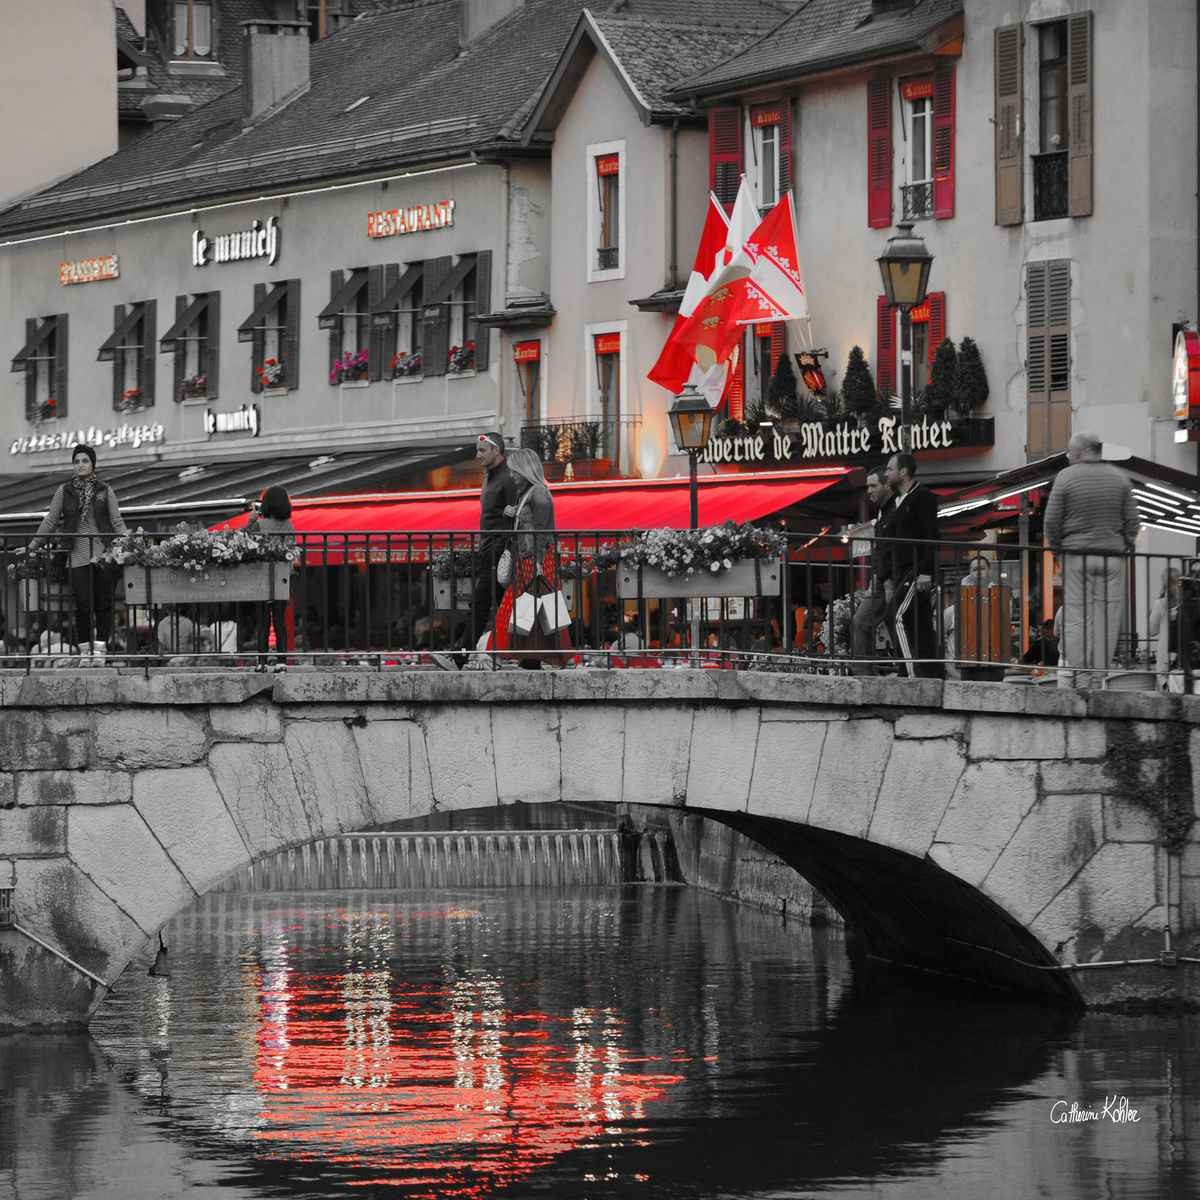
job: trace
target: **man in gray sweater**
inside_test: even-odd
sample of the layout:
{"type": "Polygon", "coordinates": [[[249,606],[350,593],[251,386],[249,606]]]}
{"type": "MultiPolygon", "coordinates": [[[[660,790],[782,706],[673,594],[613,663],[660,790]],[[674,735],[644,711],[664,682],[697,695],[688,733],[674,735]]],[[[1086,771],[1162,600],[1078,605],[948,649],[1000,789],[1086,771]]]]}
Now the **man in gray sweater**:
{"type": "Polygon", "coordinates": [[[1126,607],[1126,556],[1132,553],[1139,526],[1138,510],[1129,479],[1117,466],[1101,461],[1101,441],[1093,435],[1080,433],[1072,436],[1066,453],[1070,464],[1057,475],[1045,514],[1044,527],[1046,544],[1062,555],[1064,636],[1062,648],[1068,669],[1059,672],[1059,686],[1099,687],[1114,659],[1126,607]]]}

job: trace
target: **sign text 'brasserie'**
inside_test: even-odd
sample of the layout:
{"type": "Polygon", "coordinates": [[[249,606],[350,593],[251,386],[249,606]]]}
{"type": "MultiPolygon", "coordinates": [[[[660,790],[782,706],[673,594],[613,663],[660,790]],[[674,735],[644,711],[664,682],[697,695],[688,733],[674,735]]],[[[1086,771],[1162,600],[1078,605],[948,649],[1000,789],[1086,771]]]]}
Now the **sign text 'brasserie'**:
{"type": "Polygon", "coordinates": [[[805,422],[789,433],[775,428],[750,435],[711,438],[701,460],[709,463],[762,461],[769,458],[784,462],[797,457],[803,459],[831,459],[857,457],[875,454],[885,456],[905,451],[947,448],[953,444],[953,427],[949,421],[930,421],[926,416],[918,423],[901,424],[897,417],[880,417],[872,425],[858,426],[847,422],[827,429],[821,422],[805,422]]]}

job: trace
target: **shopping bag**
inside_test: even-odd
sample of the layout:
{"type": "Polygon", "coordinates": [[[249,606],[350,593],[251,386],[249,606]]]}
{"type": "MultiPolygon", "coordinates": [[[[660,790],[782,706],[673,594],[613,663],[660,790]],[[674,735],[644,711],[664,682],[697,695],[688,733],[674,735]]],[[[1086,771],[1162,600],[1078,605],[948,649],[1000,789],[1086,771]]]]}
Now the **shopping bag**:
{"type": "Polygon", "coordinates": [[[543,633],[551,634],[568,627],[571,622],[571,615],[563,592],[559,590],[542,596],[538,599],[538,622],[543,633]]]}
{"type": "Polygon", "coordinates": [[[529,634],[533,629],[536,618],[537,608],[537,600],[530,593],[523,593],[515,599],[513,606],[513,632],[519,634],[529,634]]]}

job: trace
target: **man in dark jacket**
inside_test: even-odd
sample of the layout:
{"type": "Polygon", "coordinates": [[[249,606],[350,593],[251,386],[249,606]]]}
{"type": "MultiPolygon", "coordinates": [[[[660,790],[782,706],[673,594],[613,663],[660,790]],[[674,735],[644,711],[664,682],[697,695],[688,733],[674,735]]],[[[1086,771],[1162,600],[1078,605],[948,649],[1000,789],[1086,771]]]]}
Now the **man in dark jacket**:
{"type": "Polygon", "coordinates": [[[937,547],[929,544],[939,539],[936,496],[916,480],[917,464],[912,454],[898,453],[887,464],[887,481],[896,496],[896,507],[888,532],[893,540],[891,569],[894,586],[890,610],[909,676],[944,678],[945,667],[935,634],[930,604],[930,596],[937,557],[937,547]]]}
{"type": "Polygon", "coordinates": [[[891,579],[892,547],[886,543],[895,509],[895,499],[887,482],[884,468],[875,468],[867,474],[866,484],[868,495],[876,510],[873,535],[869,592],[856,607],[851,622],[851,636],[853,659],[851,669],[853,674],[874,674],[878,668],[873,662],[877,627],[887,619],[887,590],[891,579]]]}
{"type": "Polygon", "coordinates": [[[481,493],[480,536],[472,615],[472,649],[490,624],[501,592],[496,579],[496,567],[503,550],[508,546],[513,526],[512,509],[519,501],[516,481],[508,469],[503,436],[495,431],[478,435],[476,446],[476,459],[484,468],[485,476],[481,493]]]}

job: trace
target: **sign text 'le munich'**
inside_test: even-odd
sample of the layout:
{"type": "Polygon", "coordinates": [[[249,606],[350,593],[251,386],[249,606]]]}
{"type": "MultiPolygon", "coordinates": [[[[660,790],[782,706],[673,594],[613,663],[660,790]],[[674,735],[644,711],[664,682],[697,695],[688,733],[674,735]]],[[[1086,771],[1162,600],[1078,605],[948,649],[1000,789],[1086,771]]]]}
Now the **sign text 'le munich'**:
{"type": "Polygon", "coordinates": [[[272,215],[265,223],[256,218],[248,229],[209,236],[199,229],[192,231],[192,266],[203,267],[212,262],[223,263],[266,257],[269,265],[274,265],[279,255],[279,232],[278,219],[272,215]]]}
{"type": "Polygon", "coordinates": [[[874,427],[843,424],[830,429],[815,421],[802,423],[797,431],[786,433],[773,429],[767,434],[711,438],[700,460],[711,463],[761,461],[768,457],[785,462],[795,456],[804,459],[842,458],[875,454],[887,456],[904,451],[947,448],[953,444],[952,424],[947,421],[930,421],[924,416],[920,423],[901,424],[898,418],[880,417],[874,427]]]}

